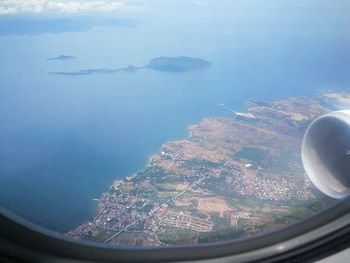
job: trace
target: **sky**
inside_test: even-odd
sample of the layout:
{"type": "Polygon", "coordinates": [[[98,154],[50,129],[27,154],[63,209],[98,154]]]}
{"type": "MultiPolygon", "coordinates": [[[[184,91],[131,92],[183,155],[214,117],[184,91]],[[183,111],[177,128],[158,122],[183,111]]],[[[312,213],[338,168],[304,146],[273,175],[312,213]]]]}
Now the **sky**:
{"type": "Polygon", "coordinates": [[[147,1],[133,0],[59,0],[0,0],[0,15],[29,14],[64,14],[87,13],[109,13],[132,12],[143,12],[148,11],[151,7],[156,5],[160,6],[169,5],[182,5],[186,4],[195,5],[205,5],[208,3],[204,0],[189,0],[185,1],[179,0],[151,0],[147,1]]]}
{"type": "Polygon", "coordinates": [[[193,6],[198,8],[207,6],[214,6],[229,7],[233,9],[244,11],[248,9],[260,8],[264,9],[266,8],[272,11],[278,9],[302,8],[305,9],[309,8],[330,11],[348,11],[350,7],[350,1],[344,0],[290,0],[0,0],[0,16],[19,15],[67,15],[78,14],[91,14],[95,15],[102,14],[111,14],[147,12],[155,8],[166,7],[174,8],[174,12],[179,12],[176,7],[180,6],[184,7],[183,11],[187,11],[185,7],[189,7],[193,6]]]}
{"type": "Polygon", "coordinates": [[[286,29],[297,28],[317,30],[326,28],[349,31],[350,27],[350,1],[346,0],[222,0],[0,0],[0,36],[13,35],[36,35],[40,34],[85,31],[97,26],[133,26],[141,24],[145,21],[155,24],[169,27],[183,25],[187,27],[191,25],[204,26],[222,26],[235,28],[270,27],[286,29]]]}
{"type": "Polygon", "coordinates": [[[132,1],[124,1],[116,0],[118,1],[108,0],[88,0],[84,1],[80,0],[12,0],[0,0],[0,15],[23,14],[50,14],[48,13],[57,14],[71,14],[85,12],[87,13],[92,12],[100,12],[104,13],[132,11],[145,11],[148,7],[145,5],[132,3],[132,1]]]}

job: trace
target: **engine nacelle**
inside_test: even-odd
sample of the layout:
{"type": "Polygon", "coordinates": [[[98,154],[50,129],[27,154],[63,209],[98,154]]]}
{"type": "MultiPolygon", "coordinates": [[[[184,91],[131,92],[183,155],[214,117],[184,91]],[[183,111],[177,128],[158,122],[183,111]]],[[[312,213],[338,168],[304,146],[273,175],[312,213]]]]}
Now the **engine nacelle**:
{"type": "Polygon", "coordinates": [[[315,120],[308,128],[305,134],[302,146],[302,159],[305,170],[310,179],[317,188],[325,194],[333,198],[340,199],[350,194],[350,110],[331,112],[315,120]]]}

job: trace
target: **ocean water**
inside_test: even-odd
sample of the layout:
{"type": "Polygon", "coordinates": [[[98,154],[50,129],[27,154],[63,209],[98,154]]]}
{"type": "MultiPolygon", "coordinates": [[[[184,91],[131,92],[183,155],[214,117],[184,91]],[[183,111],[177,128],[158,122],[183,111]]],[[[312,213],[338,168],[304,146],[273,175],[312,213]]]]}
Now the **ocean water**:
{"type": "MultiPolygon", "coordinates": [[[[339,28],[339,24],[307,24],[315,18],[322,20],[316,11],[308,14],[309,20],[300,21],[300,17],[283,17],[261,24],[257,18],[254,23],[242,24],[229,24],[229,15],[211,17],[206,9],[203,20],[187,19],[177,23],[174,19],[165,24],[164,12],[154,18],[148,17],[136,27],[97,27],[85,32],[70,32],[55,34],[1,36],[0,44],[0,205],[33,222],[58,232],[66,232],[84,222],[93,212],[93,199],[109,188],[113,180],[141,170],[148,161],[150,155],[159,151],[162,144],[168,141],[186,137],[188,126],[210,116],[230,117],[229,113],[218,109],[217,105],[223,103],[237,110],[244,110],[245,102],[250,100],[269,101],[294,96],[314,96],[326,90],[350,90],[350,37],[346,26],[339,28]],[[206,70],[184,73],[171,73],[143,70],[133,73],[81,76],[60,76],[47,74],[39,69],[51,71],[65,71],[105,67],[115,68],[145,64],[154,57],[181,55],[197,57],[211,61],[214,65],[206,70]],[[74,55],[78,59],[67,61],[48,61],[44,59],[60,54],[74,55]]],[[[184,17],[190,17],[190,11],[185,11],[184,17]]]]}

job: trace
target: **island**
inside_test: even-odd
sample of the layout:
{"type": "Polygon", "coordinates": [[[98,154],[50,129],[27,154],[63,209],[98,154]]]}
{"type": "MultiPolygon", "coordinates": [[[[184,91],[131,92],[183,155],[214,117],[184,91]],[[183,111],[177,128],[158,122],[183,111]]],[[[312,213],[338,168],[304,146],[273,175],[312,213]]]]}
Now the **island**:
{"type": "Polygon", "coordinates": [[[148,64],[140,66],[129,65],[128,67],[112,69],[114,68],[110,68],[86,69],[75,71],[68,71],[48,72],[49,74],[60,75],[76,76],[98,74],[114,74],[120,72],[135,72],[141,69],[151,69],[156,71],[171,72],[178,72],[182,73],[197,70],[203,70],[207,68],[211,67],[212,63],[200,58],[189,57],[183,56],[177,57],[157,57],[151,60],[148,64]]]}
{"type": "Polygon", "coordinates": [[[97,199],[97,210],[89,220],[66,234],[72,238],[89,240],[117,245],[160,246],[195,244],[229,240],[246,237],[280,228],[299,220],[314,215],[334,202],[315,188],[304,172],[300,155],[300,150],[303,136],[306,129],[313,120],[333,109],[336,99],[350,107],[347,94],[333,93],[319,97],[292,97],[270,102],[247,102],[246,112],[238,114],[223,104],[219,105],[220,109],[227,111],[228,117],[219,117],[207,118],[189,128],[189,138],[164,143],[159,153],[151,156],[148,164],[144,169],[121,180],[116,180],[110,188],[97,199]],[[332,98],[332,104],[326,98],[332,98]]]}
{"type": "Polygon", "coordinates": [[[198,58],[190,57],[180,56],[178,57],[158,57],[151,60],[146,67],[154,70],[170,72],[186,72],[196,70],[200,70],[208,68],[212,65],[212,63],[202,59],[198,58]]]}
{"type": "Polygon", "coordinates": [[[72,60],[76,58],[76,57],[69,55],[59,55],[59,56],[48,58],[45,59],[49,61],[61,60],[63,61],[68,60],[72,60]]]}

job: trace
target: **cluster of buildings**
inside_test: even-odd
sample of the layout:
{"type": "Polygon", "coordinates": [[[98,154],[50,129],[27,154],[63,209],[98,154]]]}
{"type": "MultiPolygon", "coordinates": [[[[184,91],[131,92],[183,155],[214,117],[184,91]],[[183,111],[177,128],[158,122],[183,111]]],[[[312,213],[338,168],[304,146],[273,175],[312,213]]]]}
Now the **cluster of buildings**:
{"type": "Polygon", "coordinates": [[[170,211],[169,209],[165,209],[159,216],[159,224],[163,226],[178,227],[182,229],[188,229],[199,232],[211,232],[213,227],[213,222],[209,220],[205,219],[202,219],[198,217],[194,216],[187,212],[178,212],[170,211]]]}
{"type": "MultiPolygon", "coordinates": [[[[278,179],[269,179],[255,173],[251,173],[245,172],[235,171],[235,174],[231,176],[226,176],[225,183],[231,185],[235,192],[243,196],[253,196],[259,199],[264,200],[272,200],[276,201],[285,200],[295,199],[302,200],[308,200],[316,197],[314,195],[310,190],[312,187],[311,183],[305,177],[304,182],[302,180],[298,180],[298,182],[292,182],[286,179],[282,176],[278,179]]],[[[244,166],[244,170],[249,170],[253,168],[249,163],[244,166]]]]}
{"type": "Polygon", "coordinates": [[[209,213],[213,212],[214,213],[218,213],[220,217],[223,217],[225,212],[228,210],[225,200],[218,198],[202,198],[198,200],[200,201],[199,202],[197,207],[197,211],[198,210],[204,213],[209,213]]]}
{"type": "MultiPolygon", "coordinates": [[[[141,195],[125,193],[115,193],[112,191],[102,194],[98,201],[98,207],[93,219],[74,230],[68,233],[68,235],[74,238],[80,238],[93,235],[96,230],[112,231],[120,231],[128,225],[141,225],[149,219],[149,211],[142,211],[146,204],[147,206],[151,201],[141,196],[141,195]]],[[[114,187],[119,183],[117,182],[114,187]]]]}
{"type": "MultiPolygon", "coordinates": [[[[173,227],[192,230],[198,232],[212,232],[214,223],[209,216],[205,219],[195,216],[185,208],[180,211],[174,211],[169,208],[169,202],[173,202],[176,207],[179,200],[176,200],[176,196],[188,191],[191,187],[182,191],[168,201],[161,204],[154,199],[146,197],[141,190],[140,195],[132,191],[118,191],[118,188],[122,188],[129,184],[134,188],[142,188],[142,183],[133,183],[133,177],[124,179],[126,181],[116,181],[113,186],[111,191],[104,193],[98,201],[98,207],[94,218],[68,234],[72,237],[79,238],[93,235],[98,229],[111,232],[134,230],[138,227],[142,230],[149,231],[155,234],[159,233],[168,227],[173,227]],[[147,205],[152,205],[153,209],[149,210],[143,209],[147,205]]],[[[229,184],[235,192],[243,196],[253,196],[262,200],[286,200],[294,198],[302,200],[307,200],[314,197],[309,189],[312,183],[305,181],[303,188],[284,179],[274,180],[255,176],[251,178],[246,178],[245,173],[241,173],[236,171],[235,175],[224,177],[223,183],[229,184]]],[[[230,223],[232,227],[237,227],[239,219],[252,219],[249,214],[228,207],[224,199],[216,197],[211,197],[207,198],[199,198],[196,207],[197,211],[204,214],[216,213],[222,218],[227,211],[230,217],[230,223]]],[[[208,174],[205,176],[201,175],[201,179],[196,181],[198,184],[207,178],[217,177],[220,169],[207,169],[208,174]]],[[[184,199],[179,207],[192,206],[190,201],[183,203],[184,199]]]]}

